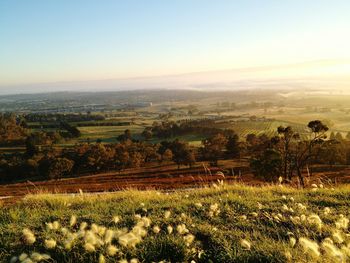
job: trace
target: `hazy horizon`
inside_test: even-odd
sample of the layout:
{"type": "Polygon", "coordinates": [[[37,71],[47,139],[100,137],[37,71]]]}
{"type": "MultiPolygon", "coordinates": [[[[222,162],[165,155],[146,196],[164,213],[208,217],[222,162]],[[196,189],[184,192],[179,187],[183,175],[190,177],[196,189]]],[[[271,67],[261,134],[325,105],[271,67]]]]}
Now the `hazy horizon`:
{"type": "Polygon", "coordinates": [[[321,89],[338,89],[343,90],[350,87],[350,60],[320,60],[301,63],[244,68],[228,69],[211,71],[193,72],[180,74],[157,76],[146,76],[125,78],[105,79],[78,81],[66,81],[35,83],[25,84],[0,85],[0,95],[6,95],[32,93],[70,91],[88,92],[132,90],[153,89],[187,89],[207,91],[210,90],[236,90],[261,88],[272,89],[276,88],[285,89],[310,89],[314,88],[321,89]]]}

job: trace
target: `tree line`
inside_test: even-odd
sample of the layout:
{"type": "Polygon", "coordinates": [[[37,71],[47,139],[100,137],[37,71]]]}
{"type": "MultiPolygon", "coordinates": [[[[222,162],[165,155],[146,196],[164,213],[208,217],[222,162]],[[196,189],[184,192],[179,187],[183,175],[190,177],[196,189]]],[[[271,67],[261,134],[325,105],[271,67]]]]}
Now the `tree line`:
{"type": "MultiPolygon", "coordinates": [[[[205,137],[200,147],[192,147],[186,142],[177,139],[173,140],[166,139],[155,144],[146,140],[142,141],[134,140],[131,132],[127,130],[116,138],[116,143],[104,144],[100,142],[76,144],[72,147],[54,147],[61,140],[63,132],[37,132],[29,133],[21,119],[12,114],[0,114],[0,142],[22,141],[26,151],[0,155],[0,181],[15,181],[21,179],[37,178],[54,179],[70,176],[76,176],[107,171],[121,171],[125,169],[142,167],[150,163],[173,163],[179,167],[184,166],[192,167],[196,162],[207,161],[213,166],[218,166],[220,160],[234,159],[243,157],[249,159],[251,171],[258,177],[270,182],[277,181],[280,176],[286,182],[290,182],[296,177],[301,185],[305,186],[305,175],[312,174],[319,164],[332,166],[340,164],[350,164],[350,142],[340,134],[334,134],[327,138],[329,128],[319,120],[315,120],[308,123],[307,128],[309,132],[307,136],[298,134],[292,127],[278,127],[275,136],[248,134],[245,141],[240,141],[236,133],[230,129],[225,130],[216,128],[213,121],[202,120],[177,123],[171,122],[155,123],[150,130],[144,129],[160,136],[173,136],[191,132],[204,133],[205,137]]],[[[66,122],[60,122],[68,136],[80,136],[80,130],[66,122]]]]}

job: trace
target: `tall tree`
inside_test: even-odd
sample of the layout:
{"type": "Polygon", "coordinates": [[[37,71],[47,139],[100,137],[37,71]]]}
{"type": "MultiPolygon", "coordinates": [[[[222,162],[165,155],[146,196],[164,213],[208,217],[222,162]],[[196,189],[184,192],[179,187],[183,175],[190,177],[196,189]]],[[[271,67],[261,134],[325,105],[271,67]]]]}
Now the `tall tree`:
{"type": "Polygon", "coordinates": [[[216,166],[218,165],[218,160],[222,158],[224,152],[223,151],[228,142],[227,138],[221,133],[219,133],[202,141],[203,147],[201,150],[202,154],[204,158],[210,161],[216,166]]]}
{"type": "Polygon", "coordinates": [[[239,138],[237,134],[232,134],[234,135],[230,135],[227,139],[227,141],[226,146],[225,144],[227,154],[232,158],[235,158],[240,156],[240,151],[239,138]]]}

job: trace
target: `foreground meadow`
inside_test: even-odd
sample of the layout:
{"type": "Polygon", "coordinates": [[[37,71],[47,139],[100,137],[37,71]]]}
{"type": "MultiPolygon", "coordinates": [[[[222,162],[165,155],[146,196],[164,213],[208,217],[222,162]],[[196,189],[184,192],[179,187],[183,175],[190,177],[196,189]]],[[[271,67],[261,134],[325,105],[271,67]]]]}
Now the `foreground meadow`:
{"type": "Polygon", "coordinates": [[[350,210],[349,187],[329,189],[314,185],[314,189],[298,190],[279,186],[251,187],[240,185],[226,185],[219,183],[210,188],[166,193],[154,191],[125,191],[112,194],[90,195],[82,193],[75,195],[30,195],[16,205],[0,207],[0,262],[128,262],[132,263],[141,262],[345,262],[350,261],[350,236],[348,227],[350,210]]]}

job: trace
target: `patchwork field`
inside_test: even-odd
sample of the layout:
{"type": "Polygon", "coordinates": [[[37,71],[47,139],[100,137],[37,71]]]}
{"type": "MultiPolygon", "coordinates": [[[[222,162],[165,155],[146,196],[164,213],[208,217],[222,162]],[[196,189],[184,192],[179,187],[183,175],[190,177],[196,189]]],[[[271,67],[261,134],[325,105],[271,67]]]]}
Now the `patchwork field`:
{"type": "Polygon", "coordinates": [[[81,130],[82,136],[77,140],[80,141],[85,141],[89,138],[91,141],[95,141],[98,139],[102,140],[104,142],[117,142],[116,138],[120,135],[123,134],[126,129],[130,130],[132,134],[139,135],[143,131],[144,127],[137,125],[130,125],[126,126],[95,126],[79,127],[80,132],[81,130]]]}
{"type": "Polygon", "coordinates": [[[198,190],[168,192],[148,191],[125,191],[112,194],[89,195],[82,192],[74,196],[62,195],[29,195],[16,205],[0,208],[0,244],[0,262],[183,262],[346,262],[350,259],[349,218],[349,187],[326,189],[320,185],[308,190],[299,190],[278,186],[250,187],[238,184],[230,186],[218,183],[210,188],[198,190]]]}

